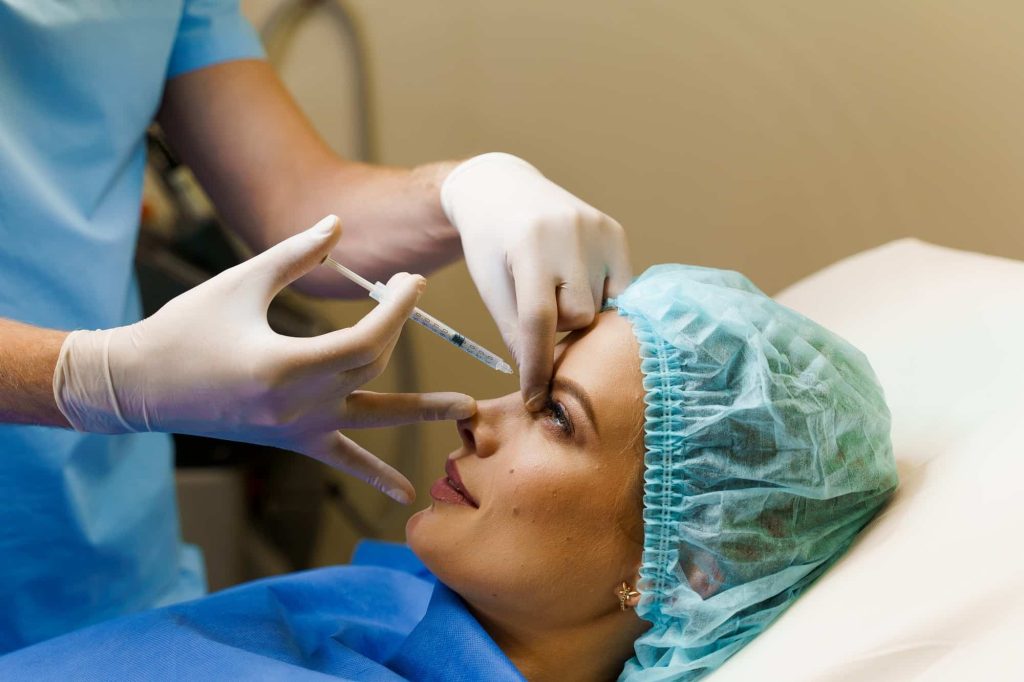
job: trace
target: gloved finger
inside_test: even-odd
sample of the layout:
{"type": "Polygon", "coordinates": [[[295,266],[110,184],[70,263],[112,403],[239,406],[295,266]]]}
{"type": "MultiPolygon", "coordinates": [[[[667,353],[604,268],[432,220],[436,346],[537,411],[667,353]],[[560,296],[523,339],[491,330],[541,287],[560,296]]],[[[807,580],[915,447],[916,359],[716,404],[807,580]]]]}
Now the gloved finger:
{"type": "Polygon", "coordinates": [[[606,268],[591,274],[590,295],[594,304],[595,314],[600,313],[603,307],[607,295],[606,290],[608,278],[607,277],[607,270],[606,268]]]}
{"type": "Polygon", "coordinates": [[[334,431],[316,437],[309,442],[302,445],[298,451],[364,481],[393,499],[406,505],[415,499],[415,489],[405,476],[341,433],[334,431]]]}
{"type": "Polygon", "coordinates": [[[394,350],[401,336],[402,328],[401,326],[386,343],[382,352],[378,357],[368,364],[334,373],[335,381],[340,395],[348,395],[355,386],[360,386],[378,377],[386,370],[394,350]]]}
{"type": "Polygon", "coordinates": [[[628,244],[624,230],[618,222],[608,216],[610,236],[610,246],[607,251],[607,279],[604,292],[604,298],[617,296],[628,287],[633,278],[628,244]]]}
{"type": "Polygon", "coordinates": [[[515,289],[510,275],[503,273],[502,277],[478,282],[478,289],[487,309],[495,323],[505,344],[517,365],[520,351],[518,344],[518,316],[515,289]]]}
{"type": "Polygon", "coordinates": [[[589,279],[583,276],[578,275],[557,286],[556,302],[558,307],[557,314],[557,331],[570,331],[586,327],[592,323],[596,313],[593,292],[589,279]]]}
{"type": "Polygon", "coordinates": [[[336,384],[342,395],[348,395],[352,390],[352,386],[360,386],[380,376],[386,369],[404,329],[404,325],[396,328],[391,337],[384,343],[383,348],[379,355],[370,363],[335,373],[336,384]]]}
{"type": "Polygon", "coordinates": [[[262,284],[262,290],[268,304],[284,287],[316,268],[330,252],[341,237],[340,220],[334,215],[328,215],[310,228],[291,237],[255,256],[246,263],[246,280],[253,284],[262,284]]]}
{"type": "Polygon", "coordinates": [[[343,371],[370,365],[385,353],[389,355],[406,320],[410,315],[426,285],[426,281],[422,276],[398,273],[389,280],[384,300],[353,326],[315,337],[293,340],[302,361],[324,370],[343,371]]]}
{"type": "Polygon", "coordinates": [[[345,406],[344,422],[352,428],[369,428],[391,426],[426,421],[467,419],[476,412],[476,401],[470,396],[454,392],[414,393],[381,393],[366,391],[355,391],[346,398],[345,406]]]}
{"type": "Polygon", "coordinates": [[[517,340],[521,390],[525,405],[529,411],[538,411],[545,404],[553,367],[553,357],[557,320],[556,284],[546,273],[531,266],[529,259],[521,259],[518,267],[514,265],[514,277],[518,310],[518,331],[517,340]]]}

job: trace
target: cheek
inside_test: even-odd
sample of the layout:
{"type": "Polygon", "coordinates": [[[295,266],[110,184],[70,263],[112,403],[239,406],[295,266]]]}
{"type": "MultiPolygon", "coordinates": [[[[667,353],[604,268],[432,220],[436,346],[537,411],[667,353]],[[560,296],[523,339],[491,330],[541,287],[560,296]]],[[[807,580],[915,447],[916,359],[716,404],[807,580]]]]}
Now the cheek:
{"type": "Polygon", "coordinates": [[[476,462],[475,476],[480,486],[482,505],[478,511],[439,503],[414,515],[406,525],[406,537],[410,547],[440,579],[455,588],[483,579],[508,590],[516,583],[536,582],[539,575],[571,558],[593,534],[588,525],[598,523],[593,512],[580,502],[594,475],[593,467],[565,466],[572,456],[582,463],[579,453],[559,452],[546,442],[543,447],[528,448],[525,442],[521,450],[500,459],[496,456],[476,462]]]}
{"type": "MultiPolygon", "coordinates": [[[[478,528],[480,543],[488,547],[488,554],[498,565],[515,567],[517,583],[534,588],[540,580],[545,584],[559,583],[553,576],[577,575],[603,570],[608,539],[616,534],[614,503],[605,504],[595,489],[595,480],[603,475],[602,468],[591,464],[553,468],[550,462],[520,461],[517,466],[505,468],[495,483],[495,489],[501,491],[501,504],[485,510],[478,528]]],[[[566,456],[580,458],[580,453],[571,453],[566,456]]]]}
{"type": "MultiPolygon", "coordinates": [[[[481,490],[482,508],[474,510],[438,504],[414,516],[407,525],[407,539],[412,549],[438,578],[477,606],[502,604],[501,608],[543,610],[556,603],[565,609],[565,594],[578,594],[579,585],[604,585],[622,579],[621,533],[617,523],[617,487],[608,485],[611,469],[579,450],[555,447],[546,438],[540,443],[521,443],[518,451],[477,461],[475,478],[483,484],[481,490]]],[[[583,601],[569,610],[589,608],[583,601]]]]}

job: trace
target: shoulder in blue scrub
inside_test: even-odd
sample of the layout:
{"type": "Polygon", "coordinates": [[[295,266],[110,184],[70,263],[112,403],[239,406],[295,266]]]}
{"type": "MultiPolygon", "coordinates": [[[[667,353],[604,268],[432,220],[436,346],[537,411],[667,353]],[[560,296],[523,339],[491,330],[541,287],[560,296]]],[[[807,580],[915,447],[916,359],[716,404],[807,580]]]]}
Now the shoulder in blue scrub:
{"type": "MultiPolygon", "coordinates": [[[[0,0],[0,316],[55,329],[100,329],[137,322],[142,312],[132,270],[146,157],[145,132],[159,108],[166,79],[229,60],[259,58],[263,53],[254,31],[239,12],[238,0],[0,0]]],[[[0,577],[4,605],[0,610],[0,652],[11,651],[103,620],[200,596],[205,590],[199,551],[181,543],[175,502],[171,440],[166,434],[144,433],[114,436],[9,424],[0,426],[0,577]]]]}
{"type": "Polygon", "coordinates": [[[200,680],[253,679],[321,680],[335,678],[377,682],[412,680],[457,682],[524,679],[474,618],[457,595],[434,578],[408,548],[394,543],[361,542],[351,565],[310,571],[250,583],[198,600],[111,621],[29,647],[0,658],[0,679],[93,679],[200,680]]]}

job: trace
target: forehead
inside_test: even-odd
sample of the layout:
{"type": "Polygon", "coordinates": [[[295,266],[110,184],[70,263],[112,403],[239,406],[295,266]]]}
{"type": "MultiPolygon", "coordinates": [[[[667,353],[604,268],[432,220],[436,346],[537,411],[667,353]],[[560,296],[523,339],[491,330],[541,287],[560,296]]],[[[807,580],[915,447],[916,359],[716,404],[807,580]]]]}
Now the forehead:
{"type": "Polygon", "coordinates": [[[602,436],[622,430],[624,437],[632,437],[643,405],[643,392],[638,345],[629,322],[614,311],[607,311],[598,315],[596,322],[588,328],[569,335],[560,346],[555,365],[555,376],[568,378],[578,383],[590,397],[602,436]]]}

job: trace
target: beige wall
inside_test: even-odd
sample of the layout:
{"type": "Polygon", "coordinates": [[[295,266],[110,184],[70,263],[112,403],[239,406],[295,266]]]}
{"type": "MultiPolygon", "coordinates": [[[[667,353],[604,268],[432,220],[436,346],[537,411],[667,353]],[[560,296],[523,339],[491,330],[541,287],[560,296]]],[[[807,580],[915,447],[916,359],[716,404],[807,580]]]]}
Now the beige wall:
{"type": "MultiPolygon", "coordinates": [[[[500,148],[526,157],[557,181],[620,220],[631,234],[634,267],[670,260],[741,269],[769,293],[845,255],[908,234],[943,244],[1024,259],[1024,32],[1024,5],[1015,2],[739,1],[448,0],[444,2],[357,0],[348,2],[360,19],[369,43],[381,157],[387,163],[406,164],[500,148]]],[[[327,28],[307,30],[325,39],[304,39],[285,76],[327,136],[344,149],[344,61],[325,67],[335,53],[327,28]]],[[[465,390],[484,397],[515,387],[414,329],[409,334],[418,352],[421,388],[465,390]]],[[[495,349],[500,343],[461,265],[433,277],[422,306],[495,349]]],[[[456,440],[451,426],[429,426],[422,438],[422,456],[433,471],[456,440]]],[[[322,561],[344,559],[342,530],[331,522],[322,561]]],[[[275,0],[250,0],[245,4],[256,19],[275,0]]],[[[386,450],[394,440],[381,433],[366,440],[386,450]]],[[[339,322],[352,318],[351,308],[335,308],[339,322]]],[[[391,532],[398,535],[402,513],[392,513],[391,532]]]]}

